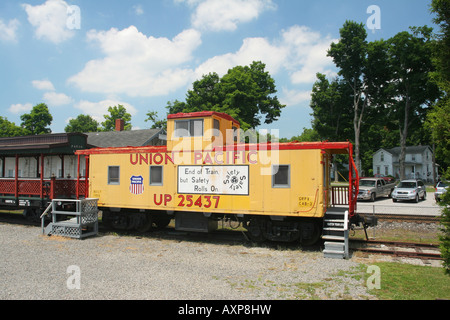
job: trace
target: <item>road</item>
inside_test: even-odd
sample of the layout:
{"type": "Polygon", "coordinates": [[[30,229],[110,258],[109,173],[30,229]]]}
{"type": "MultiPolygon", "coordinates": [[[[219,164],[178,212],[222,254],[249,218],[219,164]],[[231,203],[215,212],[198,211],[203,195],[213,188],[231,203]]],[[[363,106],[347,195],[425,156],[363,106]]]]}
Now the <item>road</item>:
{"type": "Polygon", "coordinates": [[[365,201],[358,201],[357,208],[357,212],[361,213],[365,213],[390,214],[400,214],[423,215],[428,215],[435,216],[440,215],[441,208],[436,202],[434,198],[434,193],[429,192],[427,195],[427,199],[418,203],[406,201],[399,201],[394,203],[391,198],[378,198],[375,202],[365,201]]]}

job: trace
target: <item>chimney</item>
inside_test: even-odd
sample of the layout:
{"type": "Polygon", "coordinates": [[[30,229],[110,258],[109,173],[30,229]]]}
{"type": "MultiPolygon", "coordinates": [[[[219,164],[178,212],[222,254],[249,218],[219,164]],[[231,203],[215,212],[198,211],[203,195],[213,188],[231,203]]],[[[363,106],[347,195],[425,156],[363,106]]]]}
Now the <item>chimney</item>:
{"type": "Polygon", "coordinates": [[[124,120],[120,119],[116,119],[115,126],[115,130],[118,131],[124,131],[124,120]]]}

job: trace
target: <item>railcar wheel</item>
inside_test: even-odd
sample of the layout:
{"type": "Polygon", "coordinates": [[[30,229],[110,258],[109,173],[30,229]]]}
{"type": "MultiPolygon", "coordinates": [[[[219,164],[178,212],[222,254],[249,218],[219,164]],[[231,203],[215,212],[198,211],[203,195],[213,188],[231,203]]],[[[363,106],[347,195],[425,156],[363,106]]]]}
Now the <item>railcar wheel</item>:
{"type": "Polygon", "coordinates": [[[158,214],[154,214],[152,220],[156,230],[161,230],[168,226],[171,220],[171,217],[165,213],[156,213],[158,214]]]}
{"type": "Polygon", "coordinates": [[[141,233],[143,233],[147,232],[151,229],[153,221],[153,219],[151,215],[149,214],[138,214],[140,215],[138,219],[139,221],[136,223],[135,230],[141,233]]]}
{"type": "Polygon", "coordinates": [[[318,223],[316,222],[311,222],[307,223],[303,223],[302,226],[302,236],[300,240],[301,245],[306,246],[310,246],[315,244],[319,241],[321,234],[321,229],[318,223]]]}
{"type": "Polygon", "coordinates": [[[245,226],[247,230],[246,234],[251,241],[258,242],[263,242],[265,239],[261,226],[259,219],[255,218],[249,221],[245,226]]]}

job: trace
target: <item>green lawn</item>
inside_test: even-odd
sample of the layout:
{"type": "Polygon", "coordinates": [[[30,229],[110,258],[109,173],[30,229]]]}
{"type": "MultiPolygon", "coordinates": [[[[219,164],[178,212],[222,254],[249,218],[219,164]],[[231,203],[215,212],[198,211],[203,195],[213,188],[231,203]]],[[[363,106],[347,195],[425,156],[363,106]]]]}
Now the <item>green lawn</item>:
{"type": "MultiPolygon", "coordinates": [[[[445,275],[442,268],[412,265],[400,263],[382,262],[373,263],[380,268],[381,276],[380,280],[381,288],[370,290],[370,293],[376,295],[379,299],[386,300],[425,300],[450,299],[450,276],[445,275]]],[[[366,280],[371,275],[366,274],[366,280]]]]}

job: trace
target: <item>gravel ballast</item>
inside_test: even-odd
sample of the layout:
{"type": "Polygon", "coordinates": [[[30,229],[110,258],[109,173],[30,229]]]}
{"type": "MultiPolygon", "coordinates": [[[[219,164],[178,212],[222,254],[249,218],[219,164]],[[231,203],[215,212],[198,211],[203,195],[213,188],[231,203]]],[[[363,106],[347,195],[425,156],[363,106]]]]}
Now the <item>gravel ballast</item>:
{"type": "Polygon", "coordinates": [[[0,299],[61,300],[96,299],[205,300],[282,299],[375,299],[367,291],[364,280],[365,266],[351,260],[325,259],[320,251],[308,251],[270,248],[243,243],[236,244],[158,239],[150,237],[123,236],[112,234],[103,234],[82,240],[43,236],[40,228],[17,225],[0,224],[0,253],[1,257],[0,280],[0,299]],[[78,282],[81,288],[73,289],[78,282]]]}

